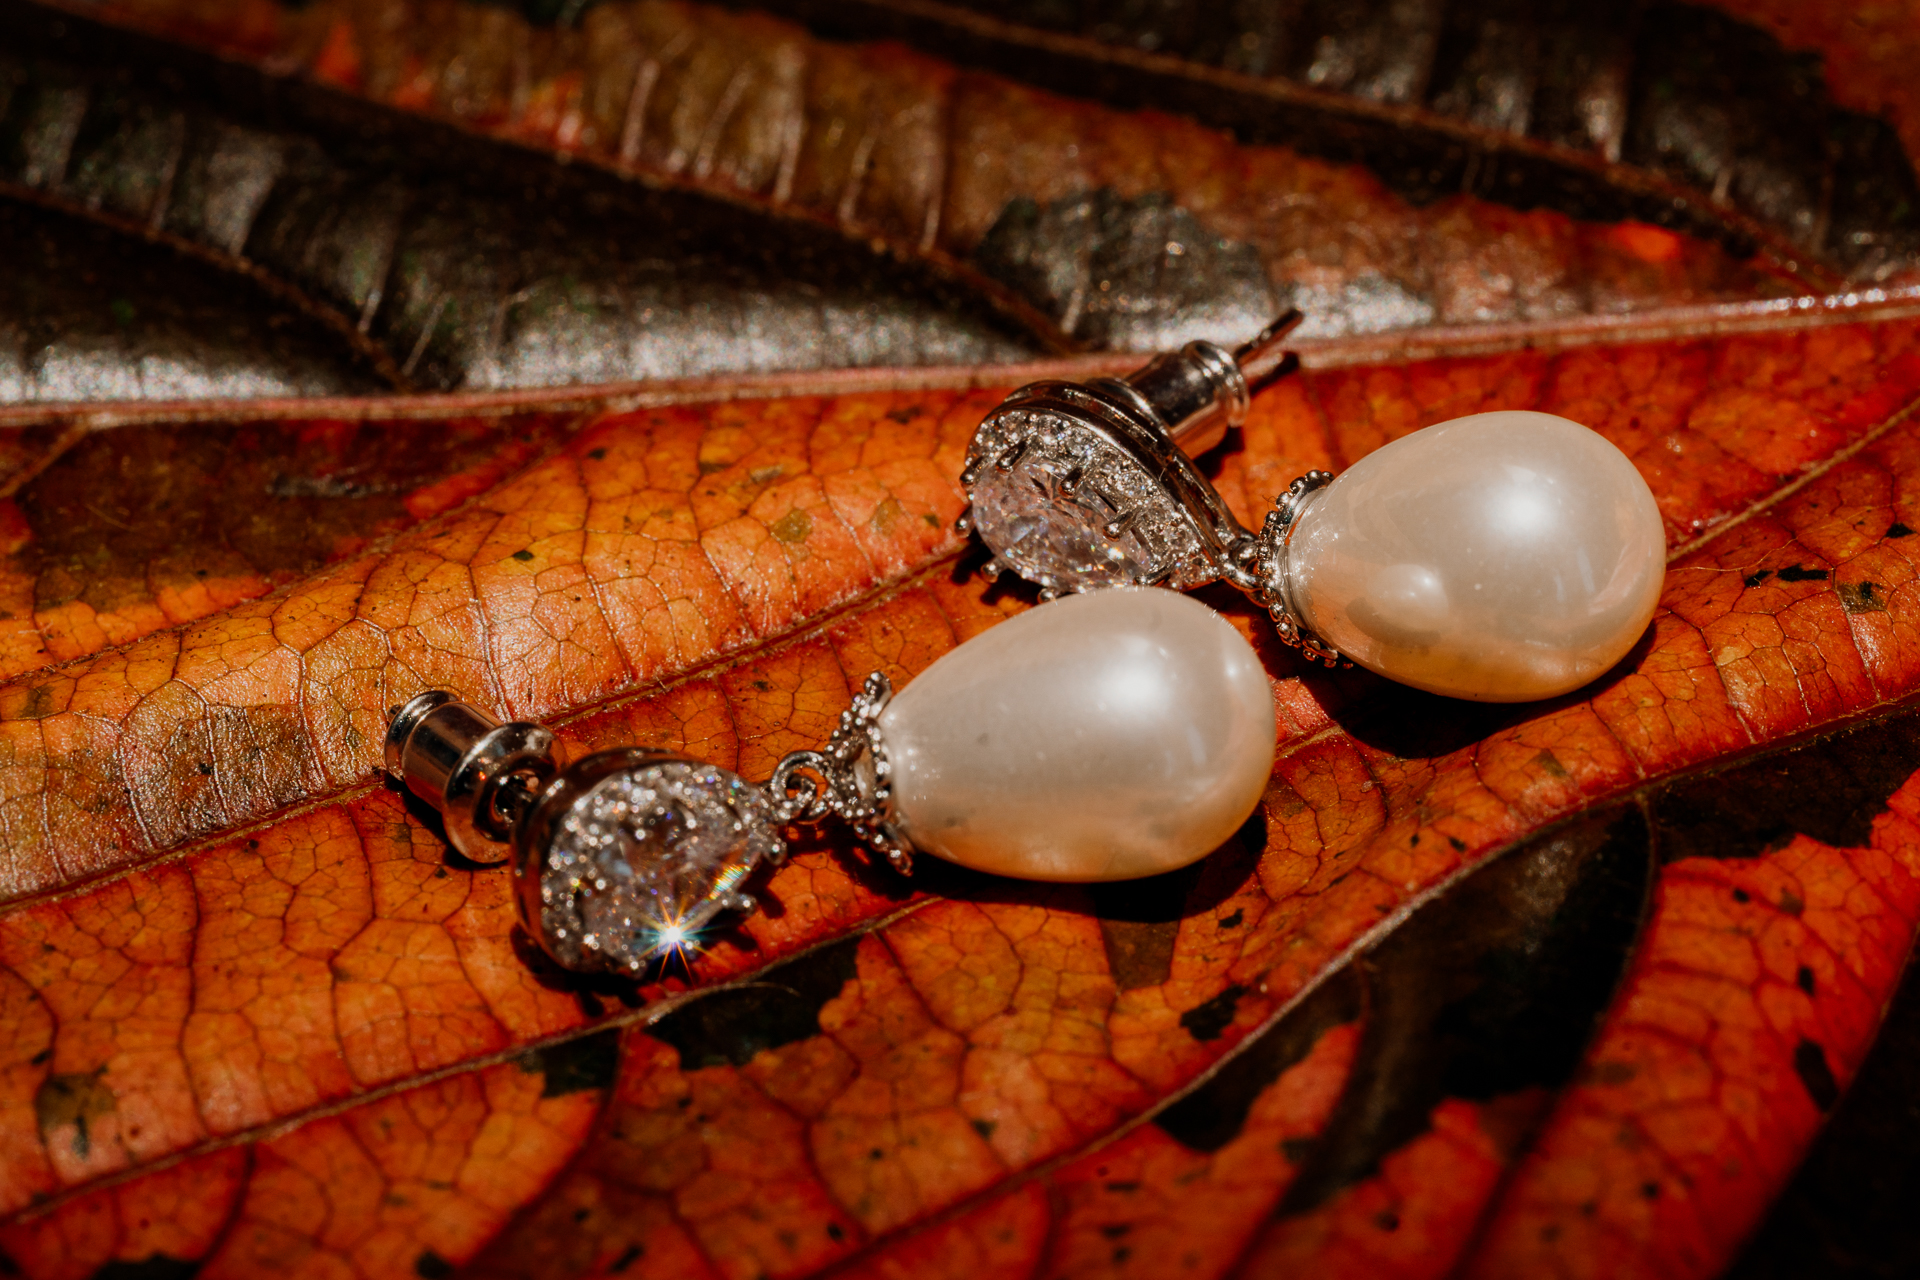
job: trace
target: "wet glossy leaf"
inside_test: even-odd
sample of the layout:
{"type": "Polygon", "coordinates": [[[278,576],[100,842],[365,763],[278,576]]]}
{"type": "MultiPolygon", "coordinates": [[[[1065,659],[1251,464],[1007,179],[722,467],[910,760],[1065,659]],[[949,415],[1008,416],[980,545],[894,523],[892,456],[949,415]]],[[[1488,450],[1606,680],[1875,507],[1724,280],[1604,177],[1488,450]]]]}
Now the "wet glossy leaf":
{"type": "Polygon", "coordinates": [[[518,147],[486,144],[422,122],[410,124],[322,93],[14,3],[3,20],[20,35],[0,52],[0,180],[67,214],[67,238],[132,233],[180,252],[142,248],[178,274],[197,268],[202,293],[264,285],[281,305],[278,319],[330,337],[334,361],[368,366],[353,386],[278,373],[270,352],[196,352],[207,371],[141,367],[152,329],[180,308],[167,287],[110,273],[92,289],[67,260],[29,253],[9,310],[22,330],[0,357],[7,398],[40,401],[362,390],[375,372],[388,387],[472,390],[765,370],[1002,361],[1062,345],[1055,328],[983,278],[937,261],[894,254],[813,222],[684,191],[649,190],[585,167],[561,168],[518,147]],[[109,354],[114,337],[132,349],[116,363],[109,354]],[[265,362],[263,372],[221,368],[265,362]]]}
{"type": "Polygon", "coordinates": [[[852,5],[780,0],[774,7],[835,33],[882,32],[966,53],[968,60],[1047,87],[1123,103],[1178,108],[1253,141],[1274,141],[1337,160],[1369,159],[1388,185],[1422,203],[1465,191],[1501,203],[1707,229],[1733,221],[1755,236],[1857,282],[1910,278],[1920,244],[1910,152],[1915,120],[1902,55],[1912,45],[1909,13],[1732,0],[1708,8],[1689,4],[1517,4],[1507,0],[1193,3],[1017,4],[994,0],[931,4],[862,0],[852,5]]]}
{"type": "MultiPolygon", "coordinates": [[[[785,0],[773,6],[835,39],[900,38],[963,69],[899,58],[890,49],[834,46],[762,18],[652,2],[523,7],[532,24],[500,13],[446,27],[429,4],[317,4],[294,13],[230,0],[129,0],[113,7],[125,20],[307,68],[311,75],[395,104],[542,142],[619,169],[689,178],[978,262],[1089,339],[1152,347],[1174,326],[1223,326],[1291,300],[1310,312],[1309,333],[1613,311],[1659,298],[1748,296],[1769,291],[1764,276],[1731,274],[1719,254],[1639,230],[1619,237],[1545,214],[1668,225],[1746,253],[1765,245],[1779,268],[1827,283],[1907,279],[1920,241],[1914,171],[1880,111],[1898,93],[1841,85],[1832,100],[1818,58],[1783,48],[1773,33],[1693,6],[1517,6],[1505,3],[1154,5],[832,4],[785,0]],[[1163,117],[1071,105],[1000,78],[1134,108],[1173,109],[1229,133],[1234,140],[1163,117]],[[511,71],[508,48],[524,38],[539,55],[511,71]],[[1193,257],[1156,251],[1169,239],[1200,246],[1193,257]],[[1533,213],[1502,216],[1488,201],[1533,213]]],[[[1862,60],[1842,32],[1813,36],[1850,73],[1862,60]]]]}
{"type": "MultiPolygon", "coordinates": [[[[665,385],[586,394],[134,407],[109,415],[11,410],[0,474],[0,1260],[26,1276],[1103,1276],[1752,1274],[1901,1263],[1911,991],[1895,995],[1920,915],[1920,732],[1912,534],[1920,525],[1920,328],[1906,304],[1836,304],[1435,335],[1423,352],[1323,341],[1207,464],[1243,521],[1306,468],[1339,467],[1428,422],[1496,406],[1565,412],[1610,436],[1653,485],[1675,553],[1661,612],[1641,645],[1604,681],[1547,705],[1470,707],[1302,664],[1229,592],[1205,595],[1256,642],[1273,677],[1282,751],[1260,813],[1201,865],[1148,882],[1088,888],[1007,883],[927,860],[912,881],[876,866],[837,830],[796,834],[794,859],[754,885],[763,910],[710,935],[686,965],[639,984],[559,973],[516,931],[506,875],[450,853],[433,818],[375,770],[387,707],[428,685],[556,726],[565,754],[642,742],[764,777],[783,752],[821,742],[867,670],[903,681],[1031,599],[982,582],[952,528],[964,441],[1004,388],[978,369],[665,385]]],[[[1252,166],[1279,154],[1155,116],[1046,99],[989,74],[692,7],[608,5],[548,29],[501,10],[338,8],[169,10],[169,30],[291,64],[398,109],[384,113],[286,84],[273,136],[337,177],[331,121],[388,122],[403,152],[442,114],[615,169],[675,172],[657,137],[701,120],[711,167],[677,161],[688,187],[764,196],[767,118],[875,181],[819,187],[805,146],[776,205],[728,214],[784,237],[799,214],[909,242],[877,209],[903,154],[814,127],[829,90],[858,96],[887,74],[1013,131],[1054,119],[1170,171],[1185,144],[1252,166]],[[633,146],[588,139],[595,57],[626,67],[624,123],[659,32],[604,36],[612,22],[678,24],[674,57],[658,56],[633,146]],[[735,103],[674,113],[717,82],[735,103]]],[[[212,263],[142,244],[83,206],[140,198],[140,137],[194,137],[236,99],[100,72],[63,100],[37,60],[0,121],[17,143],[50,119],[74,124],[63,166],[19,224],[181,282],[177,306],[118,339],[161,369],[235,335],[218,375],[379,377],[398,348],[313,282],[344,279],[310,189],[212,263]],[[301,271],[270,269],[263,226],[299,227],[301,271]],[[179,315],[209,327],[206,344],[161,345],[179,315]]],[[[916,249],[966,305],[913,316],[1008,315],[959,261],[993,267],[1047,306],[1224,210],[1155,177],[1060,189],[1009,184],[961,241],[950,182],[916,249]]],[[[1457,228],[1414,252],[1554,230],[1592,300],[1603,239],[1678,265],[1642,301],[1688,297],[1719,251],[1645,225],[1598,226],[1467,199],[1424,212],[1377,188],[1366,208],[1457,228]]],[[[1127,342],[1238,279],[1278,295],[1271,242],[1200,240],[1161,309],[1093,311],[1081,335],[1127,342]]],[[[426,325],[417,370],[472,349],[426,325]]],[[[1119,37],[1101,28],[1063,52],[1096,68],[1119,37]]],[[[513,203],[481,175],[468,228],[513,203]]],[[[1454,76],[1422,102],[1467,115],[1454,76]]],[[[1359,170],[1285,162],[1357,191],[1359,170]]],[[[94,296],[58,277],[76,317],[94,296]]]]}
{"type": "MultiPolygon", "coordinates": [[[[1308,311],[1307,335],[1606,314],[1661,304],[1754,300],[1837,283],[1843,276],[1743,210],[1711,202],[1719,179],[1607,164],[1279,91],[1282,81],[1208,79],[1176,62],[1151,75],[1079,45],[1036,70],[1018,29],[981,44],[908,23],[882,5],[818,19],[836,36],[909,35],[924,47],[832,43],[770,18],[648,0],[601,4],[544,28],[502,9],[330,0],[290,10],[248,0],[130,0],[103,13],[301,77],[262,78],[13,1],[9,20],[24,32],[0,132],[13,161],[0,177],[66,210],[147,232],[266,279],[395,384],[480,389],[738,370],[1005,359],[1065,342],[1135,349],[1248,332],[1288,303],[1308,311]],[[528,146],[581,162],[559,170],[527,155],[528,146]],[[1142,103],[1184,110],[1217,127],[1138,109],[1142,103]],[[1110,98],[1112,106],[1055,97],[1063,87],[1110,98]],[[331,88],[399,111],[373,115],[331,88]]],[[[1903,153],[1869,146],[1850,177],[1823,160],[1794,183],[1877,194],[1858,218],[1834,204],[1819,232],[1861,246],[1846,269],[1873,282],[1902,277],[1908,258],[1892,207],[1913,183],[1903,153]]],[[[57,378],[23,387],[30,398],[87,397],[88,387],[57,378]]]]}
{"type": "Polygon", "coordinates": [[[0,404],[52,400],[284,396],[370,393],[386,389],[375,359],[240,273],[210,271],[167,250],[30,205],[0,205],[0,258],[9,264],[0,292],[0,404]]]}

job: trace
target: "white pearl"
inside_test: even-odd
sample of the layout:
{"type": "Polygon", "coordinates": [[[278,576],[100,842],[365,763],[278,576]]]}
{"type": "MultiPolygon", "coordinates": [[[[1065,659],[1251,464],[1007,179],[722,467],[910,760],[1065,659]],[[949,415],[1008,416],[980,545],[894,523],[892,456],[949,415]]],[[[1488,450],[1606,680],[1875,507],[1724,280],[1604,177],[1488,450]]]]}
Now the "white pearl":
{"type": "Polygon", "coordinates": [[[1468,416],[1419,430],[1360,459],[1308,502],[1292,533],[1287,560],[1290,597],[1312,630],[1359,664],[1399,682],[1448,696],[1485,701],[1526,701],[1566,693],[1598,677],[1623,657],[1646,632],[1664,579],[1665,539],[1660,513],[1648,486],[1632,463],[1603,437],[1567,419],[1537,412],[1503,411],[1468,416]]]}
{"type": "Polygon", "coordinates": [[[946,654],[899,693],[879,719],[894,781],[894,823],[916,848],[981,871],[1041,881],[1101,881],[1153,875],[1194,862],[1226,841],[1258,805],[1273,766],[1276,732],[1271,686],[1254,649],[1221,616],[1186,595],[1155,588],[1118,588],[1062,598],[1011,619],[946,654]]]}

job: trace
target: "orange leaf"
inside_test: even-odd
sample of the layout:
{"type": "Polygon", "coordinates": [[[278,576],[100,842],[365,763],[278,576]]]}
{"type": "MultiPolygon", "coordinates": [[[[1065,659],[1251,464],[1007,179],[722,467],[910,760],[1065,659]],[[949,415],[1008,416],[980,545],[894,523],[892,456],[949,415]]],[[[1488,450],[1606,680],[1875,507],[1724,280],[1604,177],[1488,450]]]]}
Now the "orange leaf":
{"type": "MultiPolygon", "coordinates": [[[[1665,1251],[1679,1238],[1643,1205],[1700,1226],[1664,1265],[1708,1275],[1731,1255],[1855,1071],[1912,936],[1918,882],[1897,819],[1734,852],[1731,862],[1667,848],[1683,828],[1670,780],[1898,703],[1917,679],[1905,623],[1913,445],[1903,411],[1920,389],[1915,324],[1899,317],[1605,347],[1548,335],[1531,350],[1302,374],[1263,397],[1219,469],[1223,491],[1250,520],[1254,503],[1301,468],[1340,465],[1419,423],[1495,405],[1580,412],[1643,466],[1683,547],[1650,636],[1619,671],[1579,696],[1517,709],[1450,704],[1356,673],[1311,674],[1273,644],[1267,624],[1229,596],[1207,596],[1261,643],[1284,726],[1281,756],[1261,818],[1205,864],[1143,886],[1010,885],[931,862],[913,882],[883,871],[829,831],[757,890],[766,908],[717,936],[684,974],[641,987],[554,971],[514,928],[505,875],[452,856],[424,816],[373,772],[385,708],[420,687],[444,683],[502,711],[553,720],[569,754],[616,743],[658,745],[763,777],[781,753],[821,741],[867,670],[903,680],[1023,603],[984,588],[949,534],[963,443],[994,394],[914,390],[474,421],[463,469],[416,451],[372,542],[336,550],[311,484],[288,484],[255,513],[260,585],[0,690],[12,742],[6,854],[15,903],[0,916],[8,1256],[42,1274],[145,1254],[204,1259],[212,1273],[352,1264],[374,1275],[469,1262],[499,1273],[806,1274],[856,1258],[863,1275],[941,1266],[1099,1267],[1161,1275],[1284,1257],[1317,1266],[1425,1273],[1462,1256],[1490,1202],[1500,1207],[1475,1248],[1491,1274],[1569,1205],[1583,1228],[1665,1251]],[[1627,966],[1598,1042],[1563,1030],[1556,1075],[1534,1065],[1491,1093],[1447,1093],[1444,1074],[1387,1066],[1389,1043],[1451,1054],[1442,998],[1406,974],[1476,989],[1480,967],[1536,935],[1553,943],[1557,902],[1634,900],[1632,856],[1676,857],[1636,943],[1627,920],[1596,943],[1581,1018],[1627,966]],[[1640,1115],[1644,1091],[1768,1070],[1742,1148],[1768,1153],[1740,1175],[1678,1181],[1642,1162],[1610,1179],[1660,1183],[1663,1200],[1609,1192],[1591,1215],[1560,1188],[1605,1166],[1610,1114],[1640,1115]],[[1639,855],[1554,823],[1636,795],[1652,816],[1639,855]],[[1731,1041],[1686,1028],[1687,982],[1749,994],[1714,1015],[1783,1030],[1731,1041]],[[221,1179],[232,1214],[163,1230],[139,1207],[221,1179]],[[1775,987],[1722,938],[1747,929],[1727,911],[1797,903],[1760,947],[1775,987]],[[1441,1092],[1391,1088],[1397,1126],[1356,1120],[1364,1080],[1432,1078],[1441,1092]]],[[[206,429],[139,428],[183,506],[223,519],[234,472],[420,430],[401,424],[220,427],[227,447],[193,452],[206,429]]],[[[15,496],[28,528],[15,558],[24,576],[97,437],[71,437],[15,496]]],[[[1671,1158],[1723,1161],[1730,1137],[1674,1111],[1646,1131],[1671,1158]]],[[[89,504],[107,515],[131,508],[139,470],[89,504]]],[[[1903,813],[1907,762],[1882,768],[1903,813]]]]}

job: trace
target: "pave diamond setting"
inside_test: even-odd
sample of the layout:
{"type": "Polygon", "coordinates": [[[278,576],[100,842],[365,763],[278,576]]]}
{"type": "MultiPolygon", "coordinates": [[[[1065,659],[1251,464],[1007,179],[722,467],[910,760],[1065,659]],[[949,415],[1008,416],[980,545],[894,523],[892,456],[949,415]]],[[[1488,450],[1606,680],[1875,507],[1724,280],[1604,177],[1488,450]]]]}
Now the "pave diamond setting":
{"type": "Polygon", "coordinates": [[[960,480],[970,502],[955,531],[977,531],[994,555],[983,571],[992,578],[1007,570],[1041,587],[1041,599],[1109,587],[1160,585],[1186,590],[1223,579],[1248,592],[1258,592],[1256,536],[1244,529],[1193,460],[1220,444],[1249,411],[1254,393],[1299,368],[1298,356],[1282,349],[1285,337],[1303,318],[1292,309],[1231,353],[1201,340],[1159,355],[1123,378],[1097,376],[1080,383],[1045,379],[1016,389],[976,427],[960,480]]]}
{"type": "Polygon", "coordinates": [[[1217,576],[1195,523],[1138,456],[1098,430],[1048,408],[1012,409],[983,424],[973,448],[981,463],[971,490],[975,523],[1000,564],[1044,588],[1059,592],[1159,583],[1182,588],[1201,584],[1217,576]]]}
{"type": "Polygon", "coordinates": [[[751,906],[738,888],[761,861],[779,857],[781,846],[767,794],[729,771],[702,763],[659,757],[600,778],[573,801],[555,823],[539,877],[540,923],[554,957],[569,968],[641,971],[656,958],[686,945],[720,911],[751,906]]]}

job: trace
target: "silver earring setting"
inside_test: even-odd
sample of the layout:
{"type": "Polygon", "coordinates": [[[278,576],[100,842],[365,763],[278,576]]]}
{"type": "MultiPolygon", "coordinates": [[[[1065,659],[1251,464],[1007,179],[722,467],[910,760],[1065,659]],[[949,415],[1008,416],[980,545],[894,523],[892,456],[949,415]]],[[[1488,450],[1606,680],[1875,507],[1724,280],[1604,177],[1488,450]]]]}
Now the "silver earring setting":
{"type": "Polygon", "coordinates": [[[1298,369],[1298,357],[1281,346],[1303,317],[1293,309],[1231,355],[1211,342],[1195,341],[1156,358],[1126,378],[1095,378],[1083,384],[1054,381],[1034,383],[1015,391],[977,427],[960,480],[970,503],[957,528],[978,533],[995,556],[984,569],[989,578],[1007,570],[1042,587],[1042,599],[1107,587],[1157,585],[1186,590],[1225,578],[1289,618],[1282,635],[1297,637],[1310,654],[1338,661],[1288,610],[1283,592],[1275,592],[1261,570],[1285,549],[1245,531],[1191,459],[1218,444],[1245,416],[1254,393],[1298,369]]]}
{"type": "Polygon", "coordinates": [[[1186,590],[1221,580],[1241,589],[1271,614],[1279,639],[1326,666],[1358,664],[1391,679],[1449,697],[1524,702],[1584,686],[1619,661],[1644,634],[1658,601],[1664,570],[1665,531],[1650,489],[1632,463],[1602,436],[1564,418],[1526,410],[1477,414],[1416,431],[1363,457],[1339,477],[1313,470],[1291,482],[1255,533],[1243,528],[1188,455],[1209,449],[1246,416],[1253,394],[1300,366],[1280,345],[1301,318],[1291,310],[1234,353],[1197,340],[1121,379],[1035,383],[1012,392],[975,430],[961,479],[970,503],[958,527],[977,532],[992,553],[987,575],[1010,571],[1040,586],[1042,596],[1146,584],[1186,590]]]}
{"type": "Polygon", "coordinates": [[[882,674],[869,676],[825,745],[785,756],[763,785],[711,764],[641,747],[598,752],[561,768],[554,734],[536,723],[499,721],[444,691],[426,691],[394,710],[384,750],[388,774],[442,813],[449,842],[470,859],[509,863],[523,928],[566,969],[639,974],[660,957],[692,947],[722,913],[754,910],[748,880],[785,856],[783,827],[835,819],[903,875],[922,853],[992,874],[1066,883],[1126,879],[1166,872],[1200,859],[1232,835],[1260,803],[1275,759],[1276,725],[1270,680],[1252,646],[1221,616],[1177,590],[1227,580],[1270,611],[1280,637],[1320,663],[1352,661],[1410,685],[1458,697],[1512,702],[1561,694],[1602,674],[1643,634],[1659,596],[1665,544],[1657,506],[1634,466],[1602,437],[1566,419],[1521,410],[1476,415],[1415,432],[1361,459],[1339,476],[1310,471],[1281,494],[1256,535],[1243,528],[1187,454],[1216,444],[1262,387],[1299,366],[1280,346],[1300,317],[1292,311],[1234,353],[1196,341],[1122,379],[1037,383],[1016,391],[976,429],[962,479],[972,505],[963,520],[995,553],[989,573],[1009,570],[1040,585],[1044,601],[945,654],[896,695],[882,674]]]}
{"type": "Polygon", "coordinates": [[[778,827],[835,813],[850,823],[901,872],[911,870],[907,846],[887,829],[887,770],[875,723],[892,692],[884,676],[872,675],[823,752],[796,752],[781,761],[767,787],[755,786],[726,769],[664,752],[632,747],[596,752],[561,770],[550,730],[527,722],[502,723],[442,690],[424,692],[393,711],[385,744],[386,772],[441,813],[449,843],[471,860],[490,862],[507,852],[521,924],[555,962],[571,970],[640,973],[656,958],[688,947],[721,912],[754,910],[755,902],[741,887],[761,863],[780,864],[786,853],[778,827]]]}
{"type": "Polygon", "coordinates": [[[554,961],[571,970],[640,973],[658,957],[692,946],[718,915],[755,909],[745,885],[759,867],[784,858],[783,826],[836,819],[902,874],[920,852],[989,873],[1049,881],[1101,881],[1150,875],[1194,862],[1228,839],[1258,804],[1272,767],[1276,730],[1270,686],[1252,646],[1220,616],[1185,595],[1124,588],[1059,600],[1010,619],[941,657],[896,697],[883,675],[870,675],[824,748],[788,754],[761,785],[712,764],[638,747],[596,752],[561,769],[554,734],[536,723],[502,723],[444,691],[424,692],[394,711],[384,749],[387,773],[441,813],[450,844],[474,861],[508,861],[522,925],[554,961]]]}

